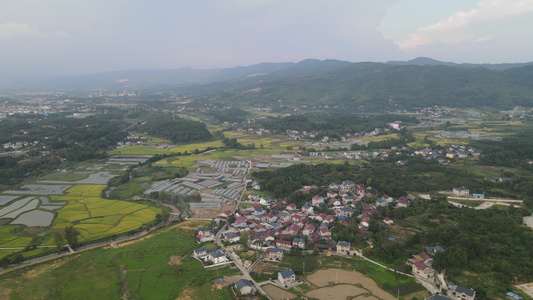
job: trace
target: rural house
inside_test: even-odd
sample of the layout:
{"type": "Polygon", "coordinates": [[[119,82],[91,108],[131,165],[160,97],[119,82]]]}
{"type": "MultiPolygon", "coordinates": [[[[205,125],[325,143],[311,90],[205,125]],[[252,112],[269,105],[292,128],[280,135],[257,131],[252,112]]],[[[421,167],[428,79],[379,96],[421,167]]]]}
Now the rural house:
{"type": "Polygon", "coordinates": [[[290,269],[288,270],[282,271],[278,273],[278,279],[279,281],[282,286],[287,286],[292,283],[296,282],[296,275],[292,269],[290,269]]]}
{"type": "Polygon", "coordinates": [[[452,299],[463,300],[474,300],[476,294],[475,290],[466,288],[458,285],[456,285],[452,282],[448,282],[448,296],[452,298],[452,299]]]}
{"type": "Polygon", "coordinates": [[[235,282],[235,288],[238,289],[241,295],[246,295],[255,293],[257,290],[254,286],[252,282],[248,280],[244,279],[241,279],[235,282]]]}

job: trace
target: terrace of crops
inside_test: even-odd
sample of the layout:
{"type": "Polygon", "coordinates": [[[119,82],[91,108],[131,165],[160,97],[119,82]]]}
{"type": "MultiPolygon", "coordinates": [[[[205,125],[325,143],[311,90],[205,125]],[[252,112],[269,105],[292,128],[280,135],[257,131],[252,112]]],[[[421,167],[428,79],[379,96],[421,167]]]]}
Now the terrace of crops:
{"type": "Polygon", "coordinates": [[[154,221],[157,214],[161,212],[160,209],[143,204],[118,200],[110,200],[101,198],[100,195],[104,185],[75,185],[67,191],[66,195],[50,197],[52,201],[61,201],[66,202],[65,206],[57,212],[57,215],[52,225],[52,228],[61,228],[72,225],[80,232],[80,241],[98,239],[128,232],[136,229],[147,223],[154,221]]]}
{"type": "Polygon", "coordinates": [[[61,229],[72,225],[80,232],[79,241],[97,240],[133,231],[154,220],[161,209],[140,203],[105,199],[99,197],[106,185],[74,185],[66,190],[66,195],[36,196],[1,196],[0,211],[0,258],[10,254],[30,245],[42,245],[49,246],[53,244],[53,239],[42,238],[48,227],[61,229]]]}

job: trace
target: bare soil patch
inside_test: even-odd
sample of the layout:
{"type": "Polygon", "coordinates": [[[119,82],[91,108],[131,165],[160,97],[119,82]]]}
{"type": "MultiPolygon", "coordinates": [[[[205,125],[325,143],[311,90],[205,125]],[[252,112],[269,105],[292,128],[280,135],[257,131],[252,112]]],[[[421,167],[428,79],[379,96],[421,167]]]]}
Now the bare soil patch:
{"type": "Polygon", "coordinates": [[[181,260],[185,258],[185,256],[170,256],[170,258],[168,264],[169,265],[178,265],[182,264],[181,260]]]}
{"type": "Polygon", "coordinates": [[[210,223],[208,221],[188,220],[190,221],[185,221],[172,226],[174,228],[178,228],[188,230],[195,230],[195,231],[200,227],[201,227],[205,226],[210,223]]]}
{"type": "Polygon", "coordinates": [[[344,300],[351,296],[354,296],[368,293],[368,291],[362,288],[357,287],[353,285],[341,284],[342,285],[337,285],[329,287],[325,287],[315,290],[309,292],[304,295],[308,297],[319,299],[344,300]]]}
{"type": "Polygon", "coordinates": [[[274,300],[290,299],[294,299],[298,297],[297,296],[289,292],[271,284],[266,285],[262,286],[262,289],[274,300]]]}
{"type": "Polygon", "coordinates": [[[223,203],[221,207],[222,208],[196,208],[191,210],[192,213],[194,218],[202,218],[211,219],[215,218],[222,212],[228,210],[233,210],[234,206],[235,205],[231,204],[223,203]]]}
{"type": "Polygon", "coordinates": [[[185,290],[184,290],[180,296],[175,299],[178,300],[192,300],[191,296],[189,295],[193,293],[193,290],[191,289],[187,289],[185,290]]]}
{"type": "Polygon", "coordinates": [[[9,299],[9,296],[11,292],[11,289],[3,287],[0,287],[0,299],[9,299]]]}
{"type": "Polygon", "coordinates": [[[220,212],[220,208],[194,208],[196,209],[191,209],[191,211],[193,215],[194,218],[211,219],[215,218],[220,212]]]}
{"type": "Polygon", "coordinates": [[[356,271],[350,271],[339,269],[324,269],[318,271],[311,275],[307,276],[306,280],[307,280],[319,287],[324,287],[328,285],[331,280],[338,283],[356,284],[360,284],[366,289],[379,298],[387,300],[393,300],[396,298],[391,295],[380,288],[379,287],[374,280],[356,271]]]}
{"type": "Polygon", "coordinates": [[[527,284],[516,285],[516,287],[522,290],[528,295],[531,297],[533,297],[533,283],[525,283],[527,284]]]}
{"type": "Polygon", "coordinates": [[[271,156],[270,158],[270,155],[264,155],[250,154],[250,156],[263,160],[270,160],[271,156]]]}

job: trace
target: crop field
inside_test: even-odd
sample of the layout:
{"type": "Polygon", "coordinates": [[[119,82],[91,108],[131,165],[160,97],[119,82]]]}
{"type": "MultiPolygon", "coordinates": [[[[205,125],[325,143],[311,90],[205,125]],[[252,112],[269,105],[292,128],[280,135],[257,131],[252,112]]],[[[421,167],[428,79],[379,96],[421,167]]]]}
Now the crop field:
{"type": "Polygon", "coordinates": [[[101,190],[106,187],[102,185],[76,185],[67,191],[67,194],[63,196],[52,196],[52,201],[66,201],[67,203],[64,207],[57,211],[57,216],[52,225],[52,228],[61,228],[72,225],[81,233],[80,237],[80,241],[103,238],[113,235],[124,233],[138,228],[145,224],[155,220],[156,214],[160,213],[160,209],[142,204],[117,200],[111,200],[100,198],[101,190]]]}
{"type": "Polygon", "coordinates": [[[10,223],[13,224],[22,224],[28,226],[40,226],[45,227],[50,226],[54,218],[54,214],[50,212],[38,210],[32,210],[19,215],[15,220],[10,223]]]}
{"type": "Polygon", "coordinates": [[[72,187],[67,191],[67,192],[69,196],[73,196],[92,197],[96,197],[100,196],[101,192],[105,186],[106,185],[76,185],[72,187]]]}
{"type": "Polygon", "coordinates": [[[164,167],[165,166],[184,167],[189,169],[193,167],[197,160],[204,159],[233,159],[238,160],[253,159],[253,156],[250,154],[258,154],[267,155],[279,153],[279,151],[270,150],[264,149],[256,149],[254,150],[217,150],[209,152],[204,154],[184,156],[180,156],[165,158],[158,161],[154,164],[164,167]]]}
{"type": "Polygon", "coordinates": [[[230,138],[236,138],[238,142],[244,145],[250,144],[254,143],[256,148],[261,148],[261,144],[265,149],[273,149],[284,150],[288,146],[295,147],[299,147],[304,145],[303,141],[290,140],[283,136],[279,135],[271,135],[261,136],[240,132],[226,131],[224,133],[225,137],[230,138]]]}
{"type": "Polygon", "coordinates": [[[51,185],[29,184],[27,185],[23,185],[20,190],[10,190],[2,192],[5,194],[30,195],[61,195],[66,190],[72,186],[70,185],[51,185]]]}
{"type": "Polygon", "coordinates": [[[160,149],[152,148],[148,146],[144,145],[136,145],[113,150],[108,153],[112,154],[133,155],[139,155],[146,154],[144,155],[166,154],[170,154],[179,152],[183,153],[186,151],[190,153],[197,149],[201,151],[209,147],[216,148],[223,146],[221,141],[207,141],[209,142],[195,143],[164,149],[160,149]]]}
{"type": "MultiPolygon", "coordinates": [[[[32,237],[25,236],[21,236],[13,232],[19,230],[23,227],[16,225],[4,225],[0,227],[0,248],[26,247],[32,240],[32,237]]],[[[0,249],[0,258],[4,257],[15,252],[20,251],[15,249],[0,249]]]]}
{"type": "Polygon", "coordinates": [[[17,198],[19,196],[0,196],[0,206],[1,206],[8,203],[13,200],[17,198]]]}
{"type": "Polygon", "coordinates": [[[57,173],[52,173],[42,177],[38,180],[43,181],[63,181],[74,182],[80,180],[85,179],[89,176],[88,174],[71,172],[61,172],[57,173]]]}
{"type": "Polygon", "coordinates": [[[116,248],[104,248],[88,251],[83,254],[64,257],[53,261],[19,270],[0,276],[0,295],[8,294],[14,299],[33,299],[37,296],[44,299],[121,299],[125,294],[123,287],[127,284],[132,299],[175,299],[181,296],[188,296],[192,299],[233,299],[228,285],[220,289],[213,289],[212,283],[215,279],[239,274],[238,270],[230,265],[205,270],[199,262],[190,256],[191,252],[199,246],[193,238],[198,224],[191,224],[189,230],[186,222],[183,227],[170,229],[164,232],[157,232],[149,238],[116,248]],[[171,263],[173,257],[179,258],[179,263],[171,263]],[[124,277],[120,276],[122,270],[126,273],[124,277]],[[58,289],[58,283],[69,283],[63,284],[58,289]]]}

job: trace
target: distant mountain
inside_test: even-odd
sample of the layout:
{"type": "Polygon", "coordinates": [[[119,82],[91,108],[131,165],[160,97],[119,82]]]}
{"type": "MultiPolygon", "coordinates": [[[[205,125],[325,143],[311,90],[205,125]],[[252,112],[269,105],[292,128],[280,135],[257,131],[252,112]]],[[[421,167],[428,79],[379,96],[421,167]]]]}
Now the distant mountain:
{"type": "Polygon", "coordinates": [[[243,67],[242,66],[224,69],[211,69],[203,70],[187,68],[160,70],[130,70],[116,71],[86,75],[61,77],[43,81],[35,86],[43,89],[62,90],[110,89],[121,90],[125,85],[130,89],[142,89],[151,88],[159,86],[170,86],[174,87],[213,82],[237,80],[245,78],[249,76],[257,76],[267,74],[288,68],[295,63],[263,63],[255,65],[243,67]]]}
{"type": "Polygon", "coordinates": [[[194,87],[184,87],[179,90],[200,98],[207,95],[217,95],[217,102],[238,107],[276,105],[281,100],[283,104],[298,107],[304,105],[310,106],[321,105],[337,106],[346,111],[378,111],[442,105],[454,107],[490,107],[498,109],[508,109],[517,105],[526,106],[533,106],[533,70],[533,65],[497,71],[481,67],[475,67],[436,65],[400,65],[380,63],[334,63],[314,60],[301,62],[286,69],[271,73],[260,78],[250,78],[241,81],[212,83],[194,87]],[[253,89],[257,92],[245,92],[253,89]]]}
{"type": "MultiPolygon", "coordinates": [[[[199,70],[189,68],[162,70],[129,70],[79,76],[70,76],[46,81],[32,87],[51,90],[72,90],[103,89],[120,91],[126,86],[129,91],[144,91],[144,95],[157,91],[165,90],[178,92],[202,101],[238,107],[289,105],[297,107],[319,105],[337,106],[346,111],[378,111],[442,105],[454,107],[492,107],[498,109],[507,109],[518,105],[532,107],[533,103],[533,63],[513,64],[458,64],[421,57],[410,61],[381,63],[367,62],[353,63],[345,61],[308,59],[297,63],[264,63],[250,66],[221,69],[199,70]]],[[[19,83],[20,86],[28,87],[28,83],[19,83]]]]}
{"type": "Polygon", "coordinates": [[[477,64],[465,63],[459,64],[451,62],[444,62],[425,57],[420,57],[407,61],[392,61],[386,62],[386,64],[401,65],[416,65],[420,66],[433,65],[439,65],[455,67],[476,68],[480,67],[485,68],[491,70],[503,70],[531,65],[533,65],[533,62],[521,63],[514,63],[492,64],[477,64]]]}
{"type": "Polygon", "coordinates": [[[407,61],[392,61],[386,62],[386,64],[401,65],[415,65],[419,66],[432,65],[456,66],[458,66],[458,64],[451,62],[444,62],[425,57],[420,57],[407,61]]]}
{"type": "Polygon", "coordinates": [[[328,59],[323,61],[315,59],[306,59],[291,66],[283,71],[288,74],[300,74],[321,72],[328,71],[332,69],[352,64],[352,62],[336,60],[328,59]]]}

